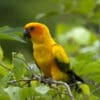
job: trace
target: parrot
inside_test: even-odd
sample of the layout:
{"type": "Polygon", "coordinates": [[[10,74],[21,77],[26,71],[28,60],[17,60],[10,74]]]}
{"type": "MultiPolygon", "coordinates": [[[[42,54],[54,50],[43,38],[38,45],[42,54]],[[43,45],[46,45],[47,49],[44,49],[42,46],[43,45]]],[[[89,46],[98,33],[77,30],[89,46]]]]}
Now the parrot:
{"type": "Polygon", "coordinates": [[[31,42],[32,42],[33,52],[34,59],[36,64],[39,68],[45,78],[52,78],[53,80],[67,82],[65,83],[71,84],[75,84],[79,89],[80,90],[85,94],[88,95],[90,94],[89,86],[86,84],[85,83],[72,69],[70,62],[70,60],[68,54],[67,54],[62,46],[54,40],[50,32],[48,26],[44,24],[39,22],[29,22],[31,23],[27,23],[24,27],[24,37],[30,38],[31,42]],[[85,91],[83,87],[85,87],[86,91],[85,91]]]}

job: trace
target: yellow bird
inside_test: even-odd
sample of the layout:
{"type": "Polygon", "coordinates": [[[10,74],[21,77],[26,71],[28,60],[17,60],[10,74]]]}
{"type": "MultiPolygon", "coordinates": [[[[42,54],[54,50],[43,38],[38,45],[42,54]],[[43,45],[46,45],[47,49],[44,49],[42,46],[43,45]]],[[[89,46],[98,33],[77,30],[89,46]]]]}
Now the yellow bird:
{"type": "MultiPolygon", "coordinates": [[[[77,75],[75,73],[72,69],[70,65],[70,61],[68,56],[67,54],[61,45],[55,42],[51,35],[49,30],[47,26],[44,24],[36,22],[32,22],[25,25],[25,30],[24,35],[27,37],[31,38],[31,39],[33,46],[34,51],[33,54],[35,61],[37,65],[43,73],[44,77],[46,78],[50,78],[50,77],[55,80],[60,80],[68,83],[69,84],[73,84],[73,83],[77,84],[79,82],[83,84],[81,85],[86,85],[82,79],[77,75]]],[[[88,91],[86,94],[88,93],[89,95],[89,88],[88,91]]]]}

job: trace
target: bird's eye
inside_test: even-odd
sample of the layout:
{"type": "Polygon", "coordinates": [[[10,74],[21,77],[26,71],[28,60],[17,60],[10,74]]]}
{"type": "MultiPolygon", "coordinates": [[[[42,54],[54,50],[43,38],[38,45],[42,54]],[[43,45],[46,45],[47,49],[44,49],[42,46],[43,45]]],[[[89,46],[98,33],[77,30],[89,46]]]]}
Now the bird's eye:
{"type": "Polygon", "coordinates": [[[30,30],[33,31],[34,29],[34,27],[30,27],[30,30]]]}

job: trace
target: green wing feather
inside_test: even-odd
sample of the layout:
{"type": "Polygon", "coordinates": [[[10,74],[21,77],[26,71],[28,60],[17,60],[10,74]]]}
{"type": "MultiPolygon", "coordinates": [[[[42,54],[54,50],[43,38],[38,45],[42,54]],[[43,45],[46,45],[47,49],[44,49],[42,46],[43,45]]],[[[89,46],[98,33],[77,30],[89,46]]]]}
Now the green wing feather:
{"type": "Polygon", "coordinates": [[[54,59],[58,66],[60,70],[66,73],[66,75],[67,73],[69,77],[70,77],[68,82],[66,83],[72,84],[70,83],[75,83],[76,87],[76,91],[78,89],[81,89],[82,93],[88,96],[88,98],[90,94],[90,90],[88,85],[84,83],[84,81],[74,72],[70,66],[70,63],[69,58],[65,51],[64,50],[60,45],[56,44],[54,45],[53,46],[52,50],[54,58],[54,59]],[[79,83],[81,84],[78,84],[79,83]]]}
{"type": "Polygon", "coordinates": [[[65,51],[64,50],[60,45],[56,44],[54,46],[53,44],[52,50],[55,62],[56,62],[59,68],[60,69],[64,72],[65,72],[71,69],[70,64],[69,58],[65,51]]]}
{"type": "Polygon", "coordinates": [[[70,65],[69,57],[68,56],[64,50],[60,45],[56,44],[53,46],[52,52],[53,50],[53,54],[55,61],[57,64],[60,70],[66,73],[66,75],[67,73],[70,78],[70,82],[68,83],[77,83],[75,82],[79,81],[83,83],[85,82],[77,75],[76,74],[72,69],[70,65]]]}

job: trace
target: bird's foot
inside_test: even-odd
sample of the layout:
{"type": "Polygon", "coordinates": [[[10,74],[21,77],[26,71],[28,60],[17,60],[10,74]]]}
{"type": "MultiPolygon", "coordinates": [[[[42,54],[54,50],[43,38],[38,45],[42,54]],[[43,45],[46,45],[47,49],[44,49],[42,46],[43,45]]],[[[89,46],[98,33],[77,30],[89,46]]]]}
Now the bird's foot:
{"type": "Polygon", "coordinates": [[[51,85],[52,83],[52,78],[50,77],[51,78],[47,78],[43,76],[41,76],[40,82],[43,83],[47,83],[45,84],[51,85]]]}

